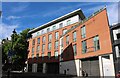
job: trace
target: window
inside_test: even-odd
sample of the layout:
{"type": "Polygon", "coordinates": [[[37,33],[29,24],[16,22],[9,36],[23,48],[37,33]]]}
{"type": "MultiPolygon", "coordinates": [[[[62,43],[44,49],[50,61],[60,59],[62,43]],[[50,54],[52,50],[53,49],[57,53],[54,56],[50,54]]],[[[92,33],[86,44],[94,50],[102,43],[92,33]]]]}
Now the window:
{"type": "Polygon", "coordinates": [[[64,29],[62,33],[63,33],[63,36],[67,31],[68,30],[64,29]]]}
{"type": "Polygon", "coordinates": [[[49,34],[48,37],[48,42],[51,42],[52,38],[52,34],[49,34]]]}
{"type": "Polygon", "coordinates": [[[34,58],[34,54],[32,54],[32,58],[34,58]]]}
{"type": "Polygon", "coordinates": [[[86,53],[87,51],[87,46],[86,41],[82,41],[82,53],[86,53]]]}
{"type": "Polygon", "coordinates": [[[44,53],[42,53],[42,60],[44,60],[44,53]]]}
{"type": "Polygon", "coordinates": [[[37,46],[37,52],[41,51],[40,50],[40,46],[37,46]]]}
{"type": "Polygon", "coordinates": [[[77,31],[73,32],[73,42],[76,42],[76,32],[77,31]]]}
{"type": "Polygon", "coordinates": [[[46,51],[45,50],[45,44],[43,44],[42,47],[42,52],[46,51]]]}
{"type": "Polygon", "coordinates": [[[69,36],[70,35],[66,36],[66,45],[70,44],[69,43],[69,36]]]}
{"type": "Polygon", "coordinates": [[[63,47],[63,37],[61,40],[61,47],[63,47]]]}
{"type": "Polygon", "coordinates": [[[59,34],[59,32],[55,32],[55,39],[58,40],[59,34]]]}
{"type": "Polygon", "coordinates": [[[94,51],[99,50],[100,49],[99,38],[100,37],[96,36],[93,38],[94,44],[94,51]]]}
{"type": "Polygon", "coordinates": [[[117,34],[117,39],[120,39],[120,33],[117,34]]]}
{"type": "Polygon", "coordinates": [[[47,28],[47,32],[50,32],[50,28],[47,28]]]}
{"type": "Polygon", "coordinates": [[[58,51],[55,51],[55,59],[58,59],[58,51]]]}
{"type": "Polygon", "coordinates": [[[32,42],[32,45],[35,45],[35,38],[32,42]]]}
{"type": "Polygon", "coordinates": [[[51,43],[48,43],[48,50],[51,50],[51,43]]]}
{"type": "Polygon", "coordinates": [[[45,36],[42,37],[42,42],[45,43],[45,36]]]}
{"type": "Polygon", "coordinates": [[[74,55],[77,55],[77,47],[75,43],[73,46],[74,55]]]}
{"type": "Polygon", "coordinates": [[[39,58],[39,54],[36,54],[36,58],[38,59],[39,58]]]}
{"type": "Polygon", "coordinates": [[[38,44],[40,44],[40,38],[38,38],[37,41],[38,44]]]}
{"type": "Polygon", "coordinates": [[[86,36],[86,31],[85,24],[81,29],[81,34],[82,38],[85,38],[86,36]]]}
{"type": "Polygon", "coordinates": [[[37,32],[37,36],[41,35],[39,34],[41,33],[37,32]]]}
{"type": "Polygon", "coordinates": [[[55,41],[55,49],[58,49],[58,41],[55,41]]]}
{"type": "Polygon", "coordinates": [[[44,34],[44,30],[43,28],[41,33],[44,34]]]}
{"type": "Polygon", "coordinates": [[[67,25],[70,25],[71,24],[71,20],[68,20],[67,23],[67,25]]]}
{"type": "Polygon", "coordinates": [[[59,28],[62,28],[63,27],[63,23],[60,23],[59,26],[59,28]]]}
{"type": "Polygon", "coordinates": [[[55,24],[54,26],[53,24],[53,30],[57,29],[56,28],[55,24]]]}
{"type": "Polygon", "coordinates": [[[51,52],[48,52],[48,57],[50,60],[51,56],[51,52]]]}
{"type": "Polygon", "coordinates": [[[34,47],[32,47],[32,53],[34,53],[34,47]]]}

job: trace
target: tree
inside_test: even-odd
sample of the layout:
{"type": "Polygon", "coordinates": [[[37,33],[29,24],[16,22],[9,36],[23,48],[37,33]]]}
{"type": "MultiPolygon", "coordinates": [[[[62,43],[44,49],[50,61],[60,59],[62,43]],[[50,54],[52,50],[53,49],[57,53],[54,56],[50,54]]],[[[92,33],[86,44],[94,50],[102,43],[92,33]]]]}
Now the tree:
{"type": "Polygon", "coordinates": [[[2,49],[2,53],[3,51],[2,55],[5,57],[2,57],[7,59],[7,55],[9,50],[11,49],[13,53],[11,54],[13,54],[12,59],[13,64],[12,67],[13,65],[13,70],[17,70],[15,69],[19,70],[17,69],[21,70],[22,69],[24,73],[25,60],[26,61],[28,53],[28,48],[27,35],[30,29],[26,29],[24,30],[19,34],[18,35],[15,31],[15,33],[11,35],[11,41],[4,42],[2,45],[3,46],[2,49]]]}

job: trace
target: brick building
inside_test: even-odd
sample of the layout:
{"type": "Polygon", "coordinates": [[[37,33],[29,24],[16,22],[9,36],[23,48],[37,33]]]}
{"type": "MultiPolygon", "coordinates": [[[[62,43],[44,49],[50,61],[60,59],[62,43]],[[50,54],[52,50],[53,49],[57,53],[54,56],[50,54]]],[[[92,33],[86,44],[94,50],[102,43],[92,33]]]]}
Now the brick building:
{"type": "Polygon", "coordinates": [[[29,47],[28,62],[27,60],[28,65],[27,65],[29,73],[30,72],[38,72],[60,74],[66,74],[71,75],[82,76],[83,72],[81,71],[83,71],[89,75],[87,76],[114,76],[114,67],[112,50],[112,46],[111,41],[110,32],[107,14],[106,8],[103,8],[99,10],[91,15],[90,17],[86,18],[83,13],[81,9],[76,10],[72,12],[58,18],[45,24],[34,29],[29,32],[32,36],[32,37],[28,39],[29,43],[29,47]]]}

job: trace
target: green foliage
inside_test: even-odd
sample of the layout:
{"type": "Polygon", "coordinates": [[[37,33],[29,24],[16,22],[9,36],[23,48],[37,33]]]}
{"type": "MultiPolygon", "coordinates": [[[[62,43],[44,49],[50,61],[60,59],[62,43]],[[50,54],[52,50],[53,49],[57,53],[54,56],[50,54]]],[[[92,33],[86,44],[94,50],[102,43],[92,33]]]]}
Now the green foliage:
{"type": "Polygon", "coordinates": [[[8,50],[12,48],[12,51],[14,55],[12,56],[12,60],[13,64],[18,64],[22,66],[24,65],[27,58],[28,53],[27,49],[28,51],[28,43],[26,37],[27,39],[27,34],[30,29],[26,29],[24,30],[19,34],[15,33],[11,35],[11,41],[7,41],[2,44],[2,51],[4,56],[7,56],[8,52],[8,50]]]}

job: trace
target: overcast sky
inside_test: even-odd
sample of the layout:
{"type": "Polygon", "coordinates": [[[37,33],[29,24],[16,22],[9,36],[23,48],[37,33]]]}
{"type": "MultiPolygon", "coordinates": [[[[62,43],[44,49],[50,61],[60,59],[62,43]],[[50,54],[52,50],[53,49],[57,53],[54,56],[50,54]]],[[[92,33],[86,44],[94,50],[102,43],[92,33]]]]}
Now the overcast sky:
{"type": "Polygon", "coordinates": [[[118,3],[112,2],[64,2],[57,2],[59,3],[53,2],[33,2],[35,3],[29,2],[6,2],[2,3],[2,13],[3,11],[2,19],[2,23],[0,23],[0,31],[3,31],[1,32],[0,33],[0,39],[2,39],[8,37],[9,37],[9,39],[12,32],[15,28],[18,33],[27,28],[34,28],[46,23],[50,21],[63,15],[75,10],[79,8],[81,8],[86,17],[87,17],[96,11],[105,6],[107,6],[107,11],[109,19],[109,24],[117,23],[118,17],[118,3]]]}

